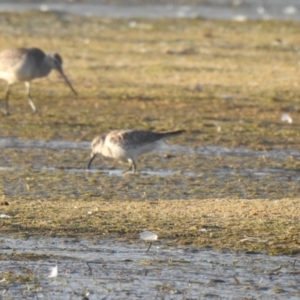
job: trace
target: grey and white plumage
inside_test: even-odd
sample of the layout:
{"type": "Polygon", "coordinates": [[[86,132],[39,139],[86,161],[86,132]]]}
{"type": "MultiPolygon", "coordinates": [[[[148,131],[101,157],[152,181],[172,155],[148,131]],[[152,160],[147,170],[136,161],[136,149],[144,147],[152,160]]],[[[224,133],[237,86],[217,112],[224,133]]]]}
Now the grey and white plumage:
{"type": "Polygon", "coordinates": [[[157,240],[158,238],[157,234],[154,233],[150,231],[144,231],[139,234],[140,238],[141,239],[147,242],[150,242],[149,246],[146,252],[148,252],[150,250],[152,243],[153,242],[157,240]]]}
{"type": "Polygon", "coordinates": [[[41,50],[37,48],[18,48],[14,49],[3,50],[0,54],[0,79],[7,81],[7,86],[5,94],[5,104],[4,113],[9,115],[8,104],[11,85],[17,82],[23,82],[25,83],[27,99],[34,113],[36,112],[36,108],[30,96],[30,82],[34,79],[47,76],[51,71],[52,69],[57,70],[64,79],[67,85],[70,87],[74,94],[77,94],[73,87],[64,73],[62,67],[63,61],[60,55],[56,53],[47,55],[41,50]]]}
{"type": "Polygon", "coordinates": [[[135,162],[138,156],[152,151],[158,148],[162,144],[164,139],[171,137],[176,136],[184,132],[184,130],[180,130],[176,131],[160,133],[156,132],[141,130],[117,130],[109,132],[106,136],[97,136],[92,142],[92,149],[91,158],[88,164],[87,168],[89,169],[93,160],[97,154],[101,154],[106,157],[114,158],[120,160],[127,160],[129,163],[129,167],[128,171],[132,169],[135,174],[136,170],[136,164],[135,162]]]}

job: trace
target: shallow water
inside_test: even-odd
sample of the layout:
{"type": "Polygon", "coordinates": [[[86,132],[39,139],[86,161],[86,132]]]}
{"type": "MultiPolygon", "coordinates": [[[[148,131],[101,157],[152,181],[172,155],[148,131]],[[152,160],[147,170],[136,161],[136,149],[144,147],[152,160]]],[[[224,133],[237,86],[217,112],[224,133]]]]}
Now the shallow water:
{"type": "MultiPolygon", "coordinates": [[[[100,235],[91,240],[41,237],[25,239],[21,238],[15,239],[4,237],[0,241],[0,291],[3,299],[147,299],[300,299],[300,270],[295,257],[281,256],[274,257],[262,254],[219,252],[176,246],[165,240],[158,240],[146,254],[147,245],[139,240],[113,240],[103,239],[100,235]],[[58,264],[58,277],[53,279],[48,278],[50,268],[58,264]]],[[[17,203],[27,198],[40,200],[68,198],[77,199],[117,199],[124,200],[140,199],[198,199],[236,197],[246,199],[264,198],[270,200],[299,194],[300,171],[292,167],[300,153],[290,150],[257,151],[244,148],[229,148],[213,146],[190,148],[177,145],[168,145],[158,153],[142,156],[138,163],[138,175],[122,175],[123,165],[118,163],[112,168],[113,161],[98,158],[90,171],[85,170],[90,154],[90,142],[46,141],[27,141],[6,138],[0,140],[0,176],[3,199],[17,203]]]]}
{"type": "Polygon", "coordinates": [[[49,141],[27,141],[6,138],[0,140],[0,178],[3,184],[2,191],[4,196],[15,197],[19,196],[52,198],[57,196],[84,197],[91,195],[98,197],[123,199],[170,199],[217,198],[235,197],[247,199],[265,198],[270,199],[280,199],[288,197],[296,197],[299,193],[300,172],[297,166],[300,156],[299,152],[292,150],[257,151],[245,148],[228,148],[216,146],[210,146],[190,148],[179,145],[167,145],[158,152],[142,156],[137,161],[138,174],[122,174],[128,165],[105,158],[98,155],[89,171],[86,168],[90,155],[90,142],[49,141]]]}
{"type": "Polygon", "coordinates": [[[0,148],[32,148],[53,149],[76,149],[83,150],[90,149],[91,147],[91,142],[81,142],[59,141],[50,141],[28,140],[23,140],[15,138],[0,138],[0,148]]]}
{"type": "MultiPolygon", "coordinates": [[[[212,156],[222,156],[227,155],[243,157],[262,157],[278,159],[285,159],[292,156],[296,158],[300,158],[300,152],[296,150],[285,149],[283,150],[276,150],[260,151],[249,149],[243,147],[231,148],[219,146],[211,145],[213,146],[199,146],[191,148],[185,146],[170,144],[166,144],[162,147],[161,152],[166,152],[186,154],[190,155],[192,154],[196,154],[212,156]]],[[[62,141],[58,141],[24,140],[16,138],[0,138],[0,149],[12,148],[23,149],[43,149],[64,150],[68,149],[81,150],[91,150],[91,142],[85,141],[80,142],[62,141]]]]}
{"type": "Polygon", "coordinates": [[[300,299],[300,269],[295,258],[284,256],[271,257],[263,254],[254,254],[221,252],[175,247],[162,240],[153,245],[150,251],[146,253],[147,246],[141,240],[133,240],[129,243],[98,238],[92,241],[77,239],[43,238],[15,239],[5,237],[0,240],[1,254],[0,264],[1,268],[0,277],[7,277],[7,272],[11,274],[11,282],[0,280],[0,287],[3,299],[20,299],[20,294],[23,299],[84,299],[83,296],[88,296],[88,299],[204,299],[300,299]],[[49,269],[58,265],[58,277],[54,279],[47,278],[50,273],[49,269]],[[24,282],[18,281],[22,274],[24,282]]]}
{"type": "Polygon", "coordinates": [[[112,1],[112,4],[107,1],[91,1],[56,1],[52,4],[51,1],[0,1],[0,11],[18,11],[31,10],[52,11],[60,13],[67,13],[86,16],[94,16],[124,18],[160,18],[164,17],[173,18],[191,18],[200,17],[218,19],[235,19],[239,20],[252,19],[289,19],[300,20],[300,6],[299,1],[295,0],[279,1],[281,0],[246,0],[236,1],[228,0],[222,1],[218,0],[202,1],[121,1],[112,1]]]}

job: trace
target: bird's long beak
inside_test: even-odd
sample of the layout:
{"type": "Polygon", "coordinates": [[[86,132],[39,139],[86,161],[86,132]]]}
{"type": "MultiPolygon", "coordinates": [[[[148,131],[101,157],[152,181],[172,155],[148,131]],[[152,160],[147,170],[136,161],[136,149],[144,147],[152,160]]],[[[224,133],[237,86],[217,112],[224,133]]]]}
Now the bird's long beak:
{"type": "Polygon", "coordinates": [[[95,154],[93,154],[87,166],[87,169],[89,169],[93,161],[97,154],[96,152],[95,154]]]}
{"type": "Polygon", "coordinates": [[[70,88],[75,95],[77,95],[77,93],[70,82],[67,77],[64,73],[63,70],[59,70],[60,75],[62,76],[65,81],[65,82],[70,88]]]}

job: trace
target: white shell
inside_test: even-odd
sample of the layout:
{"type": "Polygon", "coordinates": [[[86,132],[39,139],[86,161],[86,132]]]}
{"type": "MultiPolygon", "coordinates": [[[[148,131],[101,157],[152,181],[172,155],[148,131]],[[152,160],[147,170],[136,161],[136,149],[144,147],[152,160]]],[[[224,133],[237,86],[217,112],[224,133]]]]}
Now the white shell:
{"type": "Polygon", "coordinates": [[[158,236],[154,233],[149,231],[145,231],[139,234],[140,238],[141,239],[145,241],[154,241],[158,239],[158,236]]]}
{"type": "Polygon", "coordinates": [[[52,268],[50,273],[48,277],[51,278],[56,278],[58,274],[58,267],[56,264],[56,266],[52,268]]]}
{"type": "Polygon", "coordinates": [[[13,218],[11,216],[4,214],[0,214],[0,218],[13,218]]]}
{"type": "Polygon", "coordinates": [[[284,113],[281,115],[281,121],[286,122],[288,122],[290,124],[294,121],[292,119],[288,114],[284,113]]]}

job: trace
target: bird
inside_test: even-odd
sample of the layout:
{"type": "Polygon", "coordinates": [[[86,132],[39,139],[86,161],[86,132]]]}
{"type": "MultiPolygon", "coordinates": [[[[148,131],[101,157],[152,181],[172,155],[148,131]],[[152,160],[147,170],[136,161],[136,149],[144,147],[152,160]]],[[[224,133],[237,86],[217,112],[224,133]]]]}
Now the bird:
{"type": "Polygon", "coordinates": [[[0,78],[8,83],[5,92],[5,106],[3,112],[5,115],[9,115],[9,104],[8,106],[11,85],[17,82],[24,82],[26,89],[26,93],[29,104],[34,114],[37,111],[30,94],[30,87],[31,81],[37,78],[44,77],[50,73],[52,69],[57,70],[75,95],[78,94],[77,93],[64,73],[62,67],[63,61],[61,56],[57,53],[47,55],[41,49],[35,48],[17,48],[13,49],[8,49],[0,52],[0,78]]]}
{"type": "Polygon", "coordinates": [[[139,234],[140,238],[141,239],[145,241],[146,242],[150,242],[149,246],[146,252],[148,252],[150,250],[152,243],[153,242],[157,240],[158,238],[157,234],[154,233],[150,231],[144,231],[139,234]]]}
{"type": "Polygon", "coordinates": [[[186,130],[182,130],[167,132],[157,132],[142,130],[114,130],[103,136],[98,136],[93,139],[91,146],[92,150],[91,157],[87,166],[87,169],[89,169],[94,159],[98,153],[106,157],[114,158],[120,160],[127,160],[129,164],[129,169],[124,171],[124,173],[131,170],[136,174],[136,164],[135,162],[138,156],[152,151],[159,147],[163,142],[164,139],[176,136],[182,134],[186,130]]]}

